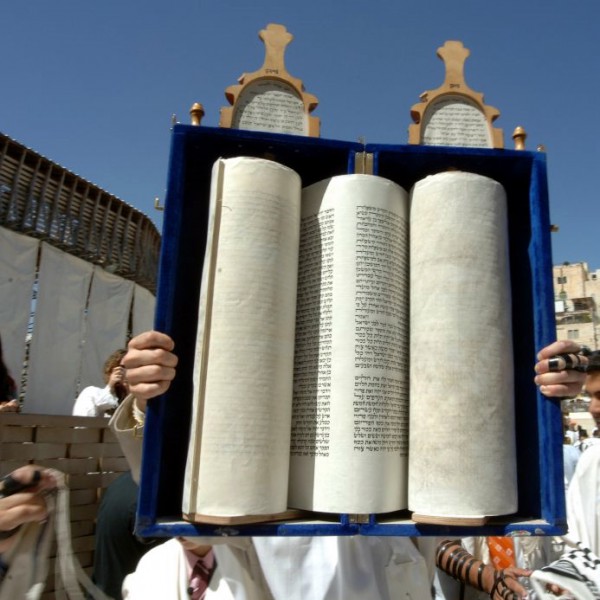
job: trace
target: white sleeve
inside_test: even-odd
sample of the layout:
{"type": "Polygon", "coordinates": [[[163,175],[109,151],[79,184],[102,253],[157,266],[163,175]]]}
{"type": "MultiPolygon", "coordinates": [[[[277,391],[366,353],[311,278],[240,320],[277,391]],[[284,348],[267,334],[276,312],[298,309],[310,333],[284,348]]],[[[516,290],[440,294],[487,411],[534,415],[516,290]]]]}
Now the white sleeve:
{"type": "Polygon", "coordinates": [[[98,388],[91,387],[87,387],[82,390],[77,398],[73,407],[72,414],[74,416],[96,416],[96,412],[94,406],[93,399],[94,391],[98,388]]]}
{"type": "Polygon", "coordinates": [[[117,408],[119,404],[118,398],[113,394],[111,390],[109,384],[103,388],[97,388],[99,392],[94,398],[94,402],[98,413],[102,414],[109,410],[117,408]]]}
{"type": "Polygon", "coordinates": [[[78,397],[74,405],[72,413],[75,416],[88,416],[93,417],[102,416],[105,412],[118,406],[118,399],[112,393],[108,385],[103,388],[91,386],[84,388],[78,397]]]}

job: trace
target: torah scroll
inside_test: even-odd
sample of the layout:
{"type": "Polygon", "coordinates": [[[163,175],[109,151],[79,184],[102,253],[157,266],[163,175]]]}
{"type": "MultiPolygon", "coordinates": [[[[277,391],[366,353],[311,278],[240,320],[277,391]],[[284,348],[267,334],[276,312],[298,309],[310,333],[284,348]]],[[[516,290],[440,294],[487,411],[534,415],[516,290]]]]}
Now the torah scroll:
{"type": "Polygon", "coordinates": [[[506,194],[500,184],[484,176],[461,172],[444,172],[419,181],[411,193],[410,296],[410,363],[409,509],[413,511],[415,520],[430,521],[461,519],[472,522],[485,517],[511,513],[517,510],[516,460],[514,417],[513,365],[506,194]]]}

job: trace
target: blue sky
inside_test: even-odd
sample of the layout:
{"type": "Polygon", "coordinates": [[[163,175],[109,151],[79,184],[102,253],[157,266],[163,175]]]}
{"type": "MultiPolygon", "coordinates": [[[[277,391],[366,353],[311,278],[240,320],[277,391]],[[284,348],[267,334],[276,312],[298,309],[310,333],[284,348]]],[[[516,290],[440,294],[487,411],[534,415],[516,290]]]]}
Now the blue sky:
{"type": "Polygon", "coordinates": [[[502,113],[495,125],[504,129],[506,147],[512,148],[511,132],[520,124],[528,131],[527,149],[544,144],[547,150],[552,222],[559,225],[560,231],[552,236],[554,263],[587,261],[592,269],[600,268],[600,249],[596,234],[600,221],[600,197],[596,180],[600,167],[600,86],[597,45],[600,16],[599,0],[451,0],[422,0],[416,3],[399,0],[170,0],[66,0],[42,1],[4,0],[1,26],[0,130],[10,136],[114,194],[150,216],[160,229],[162,214],[152,208],[155,195],[164,200],[172,113],[182,122],[189,122],[188,111],[194,101],[202,102],[207,113],[202,124],[217,126],[220,106],[227,106],[223,91],[244,72],[252,72],[262,65],[265,50],[257,32],[269,23],[281,23],[296,37],[286,51],[286,68],[318,98],[322,137],[384,143],[406,143],[411,106],[419,101],[419,93],[442,85],[444,68],[435,51],[447,40],[460,40],[472,52],[465,65],[466,82],[502,113]]]}

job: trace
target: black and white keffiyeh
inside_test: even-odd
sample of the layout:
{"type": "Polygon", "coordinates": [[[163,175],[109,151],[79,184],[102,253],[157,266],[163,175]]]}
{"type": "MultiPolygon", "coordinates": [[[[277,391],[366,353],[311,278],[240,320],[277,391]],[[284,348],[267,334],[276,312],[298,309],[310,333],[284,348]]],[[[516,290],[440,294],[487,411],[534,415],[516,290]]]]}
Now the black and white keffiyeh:
{"type": "Polygon", "coordinates": [[[575,543],[565,538],[565,542],[572,547],[556,561],[547,566],[533,572],[530,581],[539,600],[600,600],[600,559],[589,549],[585,547],[579,542],[575,543]],[[548,591],[548,586],[553,584],[564,590],[560,596],[548,591]]]}

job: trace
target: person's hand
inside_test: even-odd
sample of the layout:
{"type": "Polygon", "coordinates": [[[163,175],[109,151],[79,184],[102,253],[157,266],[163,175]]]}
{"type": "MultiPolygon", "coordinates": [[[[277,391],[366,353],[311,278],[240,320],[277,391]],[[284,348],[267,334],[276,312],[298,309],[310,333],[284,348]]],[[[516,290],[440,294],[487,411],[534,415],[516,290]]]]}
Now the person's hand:
{"type": "Polygon", "coordinates": [[[126,380],[129,385],[129,392],[135,396],[137,405],[140,410],[145,411],[148,400],[165,392],[175,376],[175,370],[178,360],[177,356],[173,354],[174,342],[168,335],[155,331],[149,331],[135,337],[128,343],[128,351],[120,363],[126,368],[126,380]]]}
{"type": "Polygon", "coordinates": [[[541,392],[548,397],[573,397],[580,393],[585,379],[585,373],[573,370],[551,371],[549,364],[549,359],[558,354],[577,354],[582,348],[576,343],[569,340],[561,340],[555,342],[544,348],[537,355],[538,361],[535,366],[536,375],[534,381],[539,387],[541,392]]]}
{"type": "Polygon", "coordinates": [[[514,567],[510,567],[502,570],[496,570],[494,574],[494,582],[490,594],[491,600],[504,600],[507,598],[526,598],[528,594],[528,590],[518,581],[518,577],[530,577],[532,573],[531,570],[514,567]]]}
{"type": "Polygon", "coordinates": [[[108,384],[111,390],[114,390],[117,385],[124,382],[126,373],[125,368],[121,366],[118,366],[113,369],[110,374],[108,384]]]}
{"type": "Polygon", "coordinates": [[[8,401],[0,403],[0,412],[19,412],[20,408],[19,402],[18,401],[13,399],[13,400],[8,401]]]}
{"type": "MultiPolygon", "coordinates": [[[[35,481],[35,471],[39,472],[37,484],[8,496],[0,498],[0,532],[10,532],[25,523],[42,521],[48,517],[46,504],[44,498],[44,493],[56,488],[56,482],[52,474],[37,465],[26,465],[10,473],[11,478],[23,484],[29,484],[35,481]]],[[[0,540],[0,552],[4,551],[11,537],[0,540]]]]}

